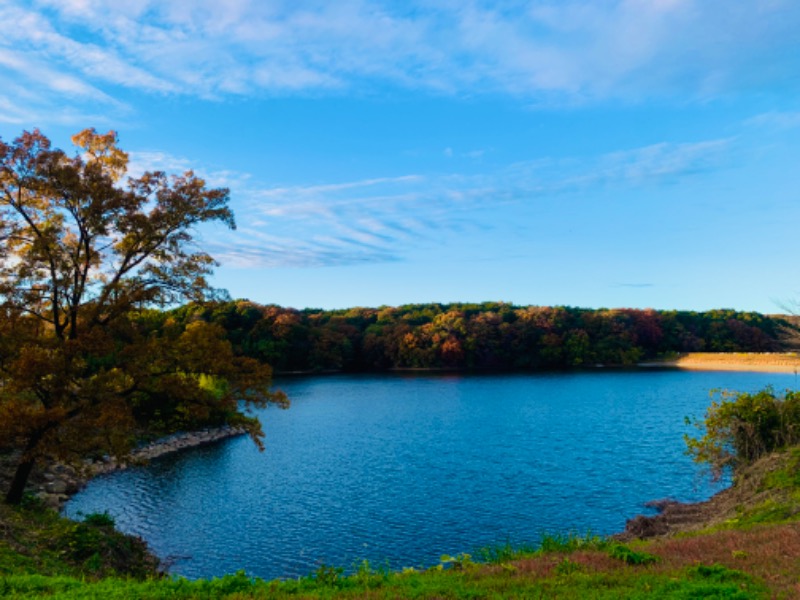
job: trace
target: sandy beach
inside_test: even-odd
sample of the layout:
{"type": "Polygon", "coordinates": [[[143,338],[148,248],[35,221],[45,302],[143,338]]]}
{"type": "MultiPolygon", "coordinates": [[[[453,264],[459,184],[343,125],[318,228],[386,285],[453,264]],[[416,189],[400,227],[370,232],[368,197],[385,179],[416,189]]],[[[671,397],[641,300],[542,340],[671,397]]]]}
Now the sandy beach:
{"type": "Polygon", "coordinates": [[[800,356],[797,352],[781,353],[698,353],[686,353],[674,359],[641,363],[640,366],[647,367],[668,367],[695,370],[759,371],[764,372],[782,372],[791,373],[800,371],[800,356]]]}

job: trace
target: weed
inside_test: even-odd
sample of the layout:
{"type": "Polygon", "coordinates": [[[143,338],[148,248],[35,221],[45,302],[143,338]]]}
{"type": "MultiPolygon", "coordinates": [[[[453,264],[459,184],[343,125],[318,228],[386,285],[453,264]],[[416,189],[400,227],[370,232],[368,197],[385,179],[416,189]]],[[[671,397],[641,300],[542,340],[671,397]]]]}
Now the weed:
{"type": "Polygon", "coordinates": [[[555,568],[555,572],[560,575],[568,575],[582,570],[583,567],[578,563],[569,559],[570,558],[564,558],[555,568]]]}
{"type": "Polygon", "coordinates": [[[612,544],[608,551],[608,555],[613,558],[620,560],[630,565],[645,565],[657,562],[658,558],[650,553],[635,551],[628,547],[622,544],[612,544]]]}
{"type": "Polygon", "coordinates": [[[91,513],[84,516],[83,521],[85,524],[96,527],[115,528],[115,520],[109,513],[104,511],[103,513],[91,513]]]}
{"type": "Polygon", "coordinates": [[[746,575],[740,571],[728,568],[722,565],[716,564],[712,565],[700,565],[688,569],[689,574],[706,580],[710,580],[721,583],[730,582],[737,582],[748,578],[746,575]]]}
{"type": "Polygon", "coordinates": [[[501,564],[527,557],[536,554],[539,550],[539,546],[529,544],[513,545],[507,540],[504,544],[500,544],[482,547],[475,552],[481,562],[492,564],[501,564]]]}
{"type": "Polygon", "coordinates": [[[449,555],[442,555],[440,559],[440,563],[439,567],[443,569],[466,570],[475,566],[476,564],[472,559],[472,555],[465,553],[461,553],[454,557],[449,555]]]}
{"type": "Polygon", "coordinates": [[[332,567],[323,563],[317,568],[312,577],[314,581],[323,586],[330,587],[336,587],[341,582],[344,571],[343,567],[332,567]]]}
{"type": "Polygon", "coordinates": [[[389,579],[390,571],[388,565],[376,570],[372,566],[368,560],[364,559],[355,569],[352,578],[358,585],[364,588],[371,588],[379,586],[389,579]]]}
{"type": "Polygon", "coordinates": [[[603,537],[592,535],[590,532],[583,536],[572,533],[562,534],[546,534],[542,536],[539,547],[539,551],[543,553],[552,553],[556,552],[565,553],[569,553],[579,550],[602,550],[608,547],[609,542],[603,537]]]}

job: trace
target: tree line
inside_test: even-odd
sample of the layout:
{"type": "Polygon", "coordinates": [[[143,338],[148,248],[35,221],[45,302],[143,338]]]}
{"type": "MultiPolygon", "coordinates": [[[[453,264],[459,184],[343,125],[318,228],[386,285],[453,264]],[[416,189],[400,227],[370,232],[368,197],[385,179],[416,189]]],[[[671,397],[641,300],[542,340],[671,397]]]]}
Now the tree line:
{"type": "Polygon", "coordinates": [[[784,318],[731,310],[715,310],[702,312],[526,306],[495,302],[472,304],[418,304],[395,307],[355,308],[343,310],[293,309],[241,300],[206,304],[189,304],[177,309],[149,317],[166,326],[203,322],[221,326],[237,353],[270,364],[276,372],[379,371],[398,369],[520,370],[579,368],[596,365],[625,366],[675,353],[692,352],[767,352],[785,349],[784,333],[792,327],[784,318]]]}

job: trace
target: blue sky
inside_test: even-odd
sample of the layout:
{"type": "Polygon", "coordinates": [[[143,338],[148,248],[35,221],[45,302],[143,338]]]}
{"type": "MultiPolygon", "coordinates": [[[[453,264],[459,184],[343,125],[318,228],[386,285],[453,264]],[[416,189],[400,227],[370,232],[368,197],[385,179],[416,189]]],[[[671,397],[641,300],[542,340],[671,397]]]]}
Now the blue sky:
{"type": "Polygon", "coordinates": [[[794,0],[403,1],[367,0],[5,0],[0,3],[0,136],[7,140],[37,126],[65,150],[71,134],[87,127],[118,132],[122,148],[130,152],[133,170],[197,171],[213,186],[230,186],[238,230],[203,229],[201,242],[221,262],[213,281],[236,297],[287,306],[333,308],[411,303],[495,300],[523,304],[706,310],[721,307],[777,313],[800,297],[800,4],[794,0]]]}

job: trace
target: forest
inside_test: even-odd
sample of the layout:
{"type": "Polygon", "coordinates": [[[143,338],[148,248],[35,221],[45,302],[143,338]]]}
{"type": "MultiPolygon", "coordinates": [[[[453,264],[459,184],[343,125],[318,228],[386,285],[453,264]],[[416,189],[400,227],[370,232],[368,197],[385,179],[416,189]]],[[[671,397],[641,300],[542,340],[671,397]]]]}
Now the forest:
{"type": "Polygon", "coordinates": [[[793,325],[784,317],[717,309],[707,312],[624,309],[590,309],[567,307],[517,306],[501,302],[403,305],[398,307],[356,308],[342,310],[292,309],[240,300],[202,304],[190,304],[164,313],[144,313],[156,328],[170,325],[181,327],[198,320],[222,326],[237,353],[270,364],[276,372],[382,371],[404,369],[501,370],[529,370],[634,365],[642,361],[687,352],[770,352],[788,349],[793,325]]]}

